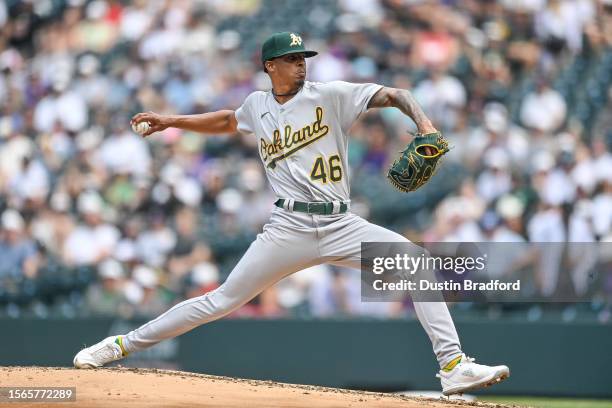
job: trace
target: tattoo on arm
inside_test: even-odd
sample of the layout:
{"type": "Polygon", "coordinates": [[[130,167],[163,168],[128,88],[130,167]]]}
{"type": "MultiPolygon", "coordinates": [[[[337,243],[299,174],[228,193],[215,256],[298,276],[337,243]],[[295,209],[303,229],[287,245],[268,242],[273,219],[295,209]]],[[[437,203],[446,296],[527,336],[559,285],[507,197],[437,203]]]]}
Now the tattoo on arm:
{"type": "Polygon", "coordinates": [[[371,98],[367,108],[391,107],[395,107],[399,109],[413,120],[417,126],[419,132],[424,133],[434,132],[435,128],[418,103],[408,90],[384,87],[371,98]]]}
{"type": "Polygon", "coordinates": [[[420,132],[427,133],[433,128],[433,125],[420,106],[409,91],[405,90],[396,90],[395,97],[392,102],[396,102],[391,105],[399,109],[413,120],[416,124],[420,132]]]}

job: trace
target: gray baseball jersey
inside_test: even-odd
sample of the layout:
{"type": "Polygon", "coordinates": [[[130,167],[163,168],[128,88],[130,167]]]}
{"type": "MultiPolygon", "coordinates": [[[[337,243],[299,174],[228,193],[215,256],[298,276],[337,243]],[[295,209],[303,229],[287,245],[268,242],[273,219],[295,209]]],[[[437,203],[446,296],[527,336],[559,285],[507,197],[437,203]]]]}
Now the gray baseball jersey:
{"type": "Polygon", "coordinates": [[[251,134],[257,138],[259,154],[265,168],[271,187],[278,197],[308,202],[315,201],[321,202],[348,201],[350,194],[347,157],[348,139],[348,130],[361,113],[367,110],[368,101],[383,86],[369,83],[357,84],[340,81],[325,83],[306,82],[301,91],[283,105],[279,104],[270,91],[257,91],[249,95],[242,106],[235,112],[239,131],[244,134],[251,134]]]}
{"type": "MultiPolygon", "coordinates": [[[[271,185],[278,197],[307,202],[349,201],[349,188],[347,154],[347,131],[360,114],[366,110],[369,100],[382,86],[373,84],[354,84],[338,81],[329,83],[306,82],[300,92],[283,105],[279,104],[270,92],[253,92],[235,113],[239,131],[257,137],[259,153],[271,185]]],[[[141,350],[165,339],[177,336],[200,325],[221,318],[244,304],[264,290],[288,275],[316,264],[327,263],[359,269],[361,260],[361,242],[409,242],[406,238],[394,232],[373,224],[352,213],[325,215],[307,214],[275,207],[270,220],[220,287],[202,296],[181,302],[162,315],[126,335],[122,342],[128,352],[141,350]]],[[[433,348],[441,368],[461,353],[459,339],[445,302],[414,302],[416,313],[432,342],[433,348]]]]}

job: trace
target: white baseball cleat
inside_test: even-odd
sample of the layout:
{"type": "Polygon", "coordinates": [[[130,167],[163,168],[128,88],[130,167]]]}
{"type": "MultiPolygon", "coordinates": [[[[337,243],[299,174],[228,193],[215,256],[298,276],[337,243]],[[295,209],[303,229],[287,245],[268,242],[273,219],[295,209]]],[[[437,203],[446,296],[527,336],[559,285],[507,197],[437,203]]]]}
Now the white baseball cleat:
{"type": "Polygon", "coordinates": [[[448,371],[440,370],[436,377],[440,378],[443,392],[443,394],[447,396],[490,386],[498,383],[509,377],[510,371],[508,367],[504,365],[494,366],[488,366],[475,363],[473,358],[468,357],[463,354],[461,360],[452,370],[448,371]]]}
{"type": "Polygon", "coordinates": [[[73,360],[74,367],[80,369],[95,368],[100,367],[109,363],[124,358],[128,353],[123,349],[122,342],[122,336],[110,336],[98,343],[89,347],[83,349],[77,353],[73,360]]]}

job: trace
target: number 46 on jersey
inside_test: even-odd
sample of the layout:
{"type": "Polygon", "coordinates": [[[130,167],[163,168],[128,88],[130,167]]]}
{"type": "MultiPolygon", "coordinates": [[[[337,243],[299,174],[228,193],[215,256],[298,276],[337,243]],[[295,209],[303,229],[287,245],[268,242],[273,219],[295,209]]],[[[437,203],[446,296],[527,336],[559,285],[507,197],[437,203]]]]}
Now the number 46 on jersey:
{"type": "Polygon", "coordinates": [[[330,180],[333,182],[337,182],[341,181],[343,174],[341,163],[341,160],[338,154],[330,156],[328,160],[325,160],[324,156],[320,156],[315,159],[310,176],[311,180],[326,183],[330,180]]]}

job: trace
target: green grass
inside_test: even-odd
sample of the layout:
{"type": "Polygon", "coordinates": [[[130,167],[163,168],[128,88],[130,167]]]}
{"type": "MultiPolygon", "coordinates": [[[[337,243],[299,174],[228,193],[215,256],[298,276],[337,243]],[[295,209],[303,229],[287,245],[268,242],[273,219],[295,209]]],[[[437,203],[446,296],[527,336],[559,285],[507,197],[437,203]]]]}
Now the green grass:
{"type": "Polygon", "coordinates": [[[501,404],[513,404],[521,406],[525,406],[539,408],[612,408],[612,400],[598,400],[562,398],[532,397],[494,396],[496,397],[483,397],[479,398],[479,401],[500,403],[501,404]]]}

